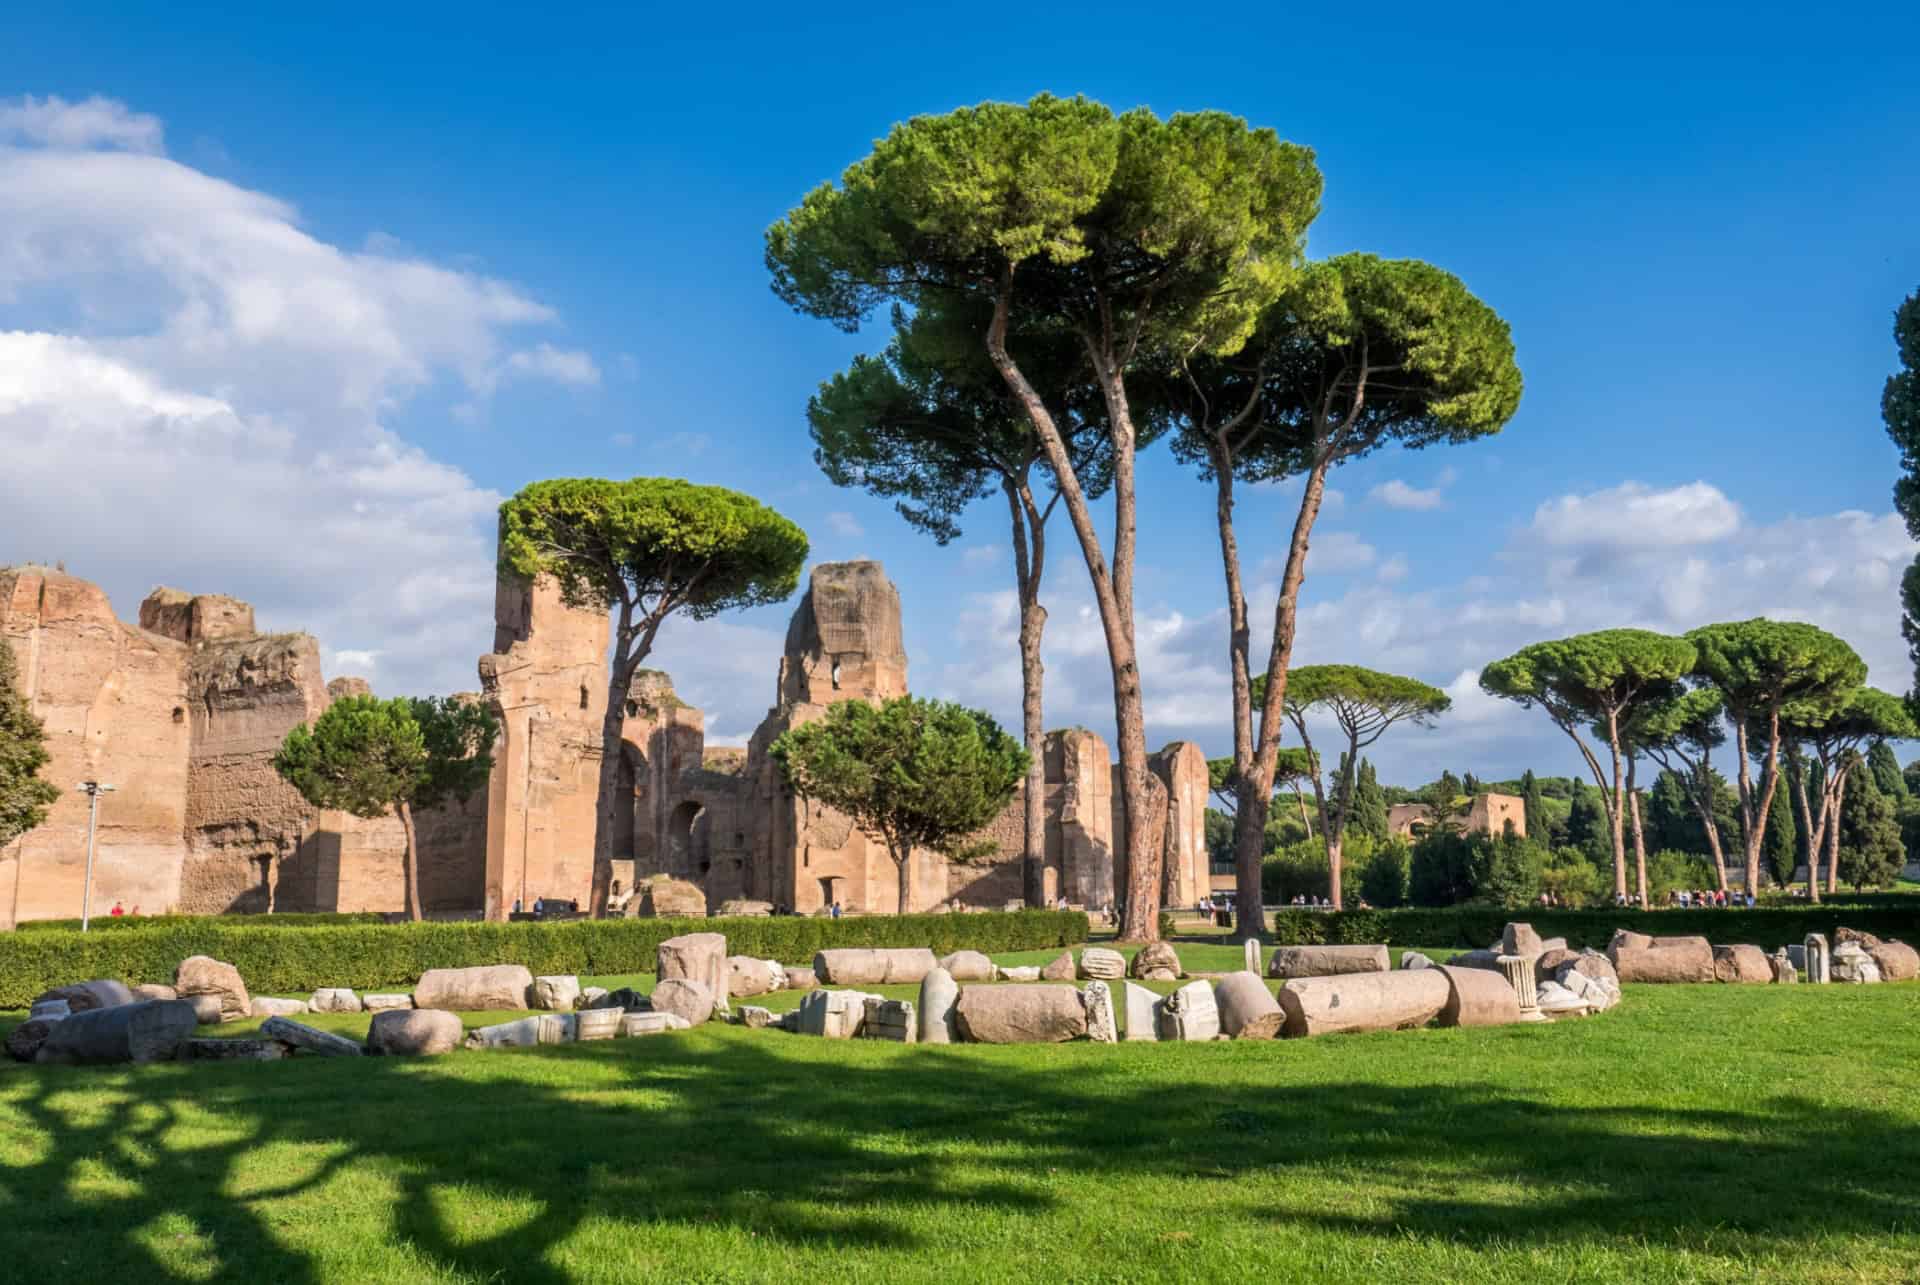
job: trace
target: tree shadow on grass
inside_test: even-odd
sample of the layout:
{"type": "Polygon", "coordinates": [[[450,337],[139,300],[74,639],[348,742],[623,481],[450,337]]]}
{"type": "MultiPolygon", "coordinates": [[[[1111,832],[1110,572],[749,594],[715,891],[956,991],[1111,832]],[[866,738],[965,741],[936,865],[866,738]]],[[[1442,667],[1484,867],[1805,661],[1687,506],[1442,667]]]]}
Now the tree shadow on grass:
{"type": "MultiPolygon", "coordinates": [[[[1231,1179],[1218,1199],[1246,1218],[1343,1234],[1549,1245],[1573,1242],[1688,1244],[1731,1230],[1768,1245],[1819,1233],[1884,1236],[1920,1226],[1920,1132],[1909,1117],[1780,1097],[1738,1111],[1568,1106],[1487,1084],[1287,1083],[1287,1050],[1215,1063],[1232,1048],[918,1049],[823,1045],[787,1035],[701,1034],[456,1057],[431,1063],[370,1059],[108,1071],[46,1068],[0,1084],[0,1121],[22,1118],[47,1144],[28,1163],[1,1168],[14,1262],[41,1264],[56,1277],[166,1276],[174,1266],[152,1246],[153,1229],[183,1214],[210,1242],[207,1279],[317,1281],[322,1264],[275,1229],[290,1218],[327,1218],[311,1199],[291,1213],[276,1200],[373,1177],[385,1185],[338,1195],[387,1203],[391,1224],[381,1231],[432,1271],[553,1283],[569,1278],[551,1253],[593,1219],[646,1228],[725,1226],[790,1246],[911,1254],[926,1212],[1010,1211],[1039,1219],[1061,1208],[1040,1177],[1050,1168],[1100,1178],[1231,1179]],[[1379,1193],[1369,1213],[1285,1206],[1240,1179],[1323,1173],[1330,1164],[1379,1193]],[[295,1166],[282,1176],[262,1171],[263,1155],[295,1166]],[[999,1180],[960,1177],[997,1164],[999,1180]]],[[[365,1239],[376,1230],[361,1220],[326,1232],[365,1239]]]]}

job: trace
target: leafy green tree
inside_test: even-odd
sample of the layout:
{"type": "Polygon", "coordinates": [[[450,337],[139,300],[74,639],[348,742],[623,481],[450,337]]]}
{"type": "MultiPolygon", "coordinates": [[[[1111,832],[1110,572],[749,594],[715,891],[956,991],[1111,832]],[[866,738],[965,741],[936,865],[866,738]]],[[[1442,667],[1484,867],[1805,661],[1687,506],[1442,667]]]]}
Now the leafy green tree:
{"type": "MultiPolygon", "coordinates": [[[[798,310],[853,330],[881,303],[942,306],[957,295],[992,306],[983,340],[989,357],[1037,434],[1089,572],[1113,676],[1121,800],[1131,818],[1157,816],[1163,791],[1149,770],[1134,618],[1137,422],[1128,379],[1172,354],[1237,352],[1296,271],[1306,226],[1317,211],[1321,181],[1310,152],[1220,112],[1158,117],[1143,108],[1118,116],[1096,102],[1042,95],[1025,104],[990,103],[898,124],[835,183],[823,183],[767,232],[766,259],[777,295],[798,310]],[[1017,344],[1019,335],[1063,332],[1079,341],[1105,412],[1115,521],[1111,550],[1104,548],[1060,418],[1070,390],[1044,387],[1017,344]]],[[[1152,826],[1128,828],[1125,940],[1150,941],[1158,932],[1162,847],[1152,826]]],[[[1272,785],[1270,772],[1242,790],[1263,823],[1272,785]]]]}
{"type": "Polygon", "coordinates": [[[552,576],[569,606],[612,611],[613,632],[601,742],[592,899],[596,914],[604,907],[621,802],[618,789],[622,733],[630,687],[664,622],[676,612],[701,621],[726,611],[783,601],[792,595],[809,551],[806,536],[797,526],[751,497],[726,489],[659,477],[624,480],[553,479],[529,484],[500,507],[499,570],[529,580],[552,576]]]}
{"type": "Polygon", "coordinates": [[[334,701],[311,726],[300,725],[289,731],[273,761],[275,769],[314,807],[343,810],[368,820],[396,813],[405,833],[403,865],[409,916],[415,921],[422,919],[414,811],[466,799],[487,783],[500,724],[492,710],[481,702],[439,698],[381,700],[371,696],[353,696],[334,701]]]}
{"type": "Polygon", "coordinates": [[[1527,769],[1520,780],[1526,830],[1528,836],[1543,843],[1547,841],[1551,829],[1546,810],[1544,795],[1537,779],[1531,769],[1527,769]]]}
{"type": "Polygon", "coordinates": [[[1698,820],[1700,836],[1713,863],[1716,889],[1728,888],[1715,783],[1721,780],[1711,767],[1711,755],[1725,740],[1723,699],[1718,689],[1708,686],[1681,688],[1676,685],[1656,690],[1654,698],[1638,706],[1630,722],[1632,741],[1684,789],[1698,820]]]}
{"type": "Polygon", "coordinates": [[[1349,665],[1322,665],[1298,668],[1289,675],[1285,710],[1309,756],[1315,753],[1308,720],[1318,713],[1332,718],[1345,742],[1330,798],[1318,775],[1312,777],[1336,908],[1343,906],[1340,895],[1344,840],[1352,815],[1360,750],[1377,742],[1393,725],[1404,722],[1427,727],[1452,704],[1445,692],[1417,680],[1349,665]]]}
{"type": "Polygon", "coordinates": [[[1850,772],[1838,823],[1840,838],[1837,865],[1840,877],[1857,891],[1870,887],[1888,887],[1898,878],[1906,860],[1895,804],[1880,791],[1871,770],[1850,772]]]}
{"type": "MultiPolygon", "coordinates": [[[[1179,427],[1174,451],[1214,484],[1216,519],[1226,581],[1235,763],[1253,798],[1263,798],[1289,702],[1289,670],[1310,540],[1332,468],[1395,443],[1412,448],[1469,441],[1499,432],[1518,407],[1522,384],[1507,323],[1451,274],[1421,262],[1350,253],[1309,265],[1265,311],[1246,346],[1232,353],[1174,353],[1165,388],[1179,427]],[[1285,559],[1262,683],[1252,676],[1251,634],[1234,519],[1236,481],[1255,482],[1302,473],[1305,483],[1285,559]]],[[[1257,829],[1249,818],[1238,838],[1242,887],[1249,888],[1257,829]]],[[[1337,872],[1338,847],[1328,850],[1337,872]]]]}
{"type": "MultiPolygon", "coordinates": [[[[892,499],[907,524],[945,545],[962,534],[960,519],[967,507],[998,492],[1007,504],[1017,601],[1023,696],[1023,732],[1031,763],[1024,801],[1024,884],[1028,905],[1042,904],[1045,860],[1043,668],[1041,650],[1047,613],[1040,596],[1046,566],[1048,525],[1060,499],[1041,443],[1024,411],[990,361],[979,338],[991,321],[991,306],[979,298],[960,297],[925,301],[910,318],[896,305],[895,338],[880,356],[857,356],[849,368],[822,385],[807,407],[817,462],[833,483],[892,499]]],[[[1053,332],[1017,336],[1024,363],[1040,387],[1062,389],[1059,426],[1087,496],[1098,499],[1111,481],[1110,448],[1098,399],[1084,371],[1086,354],[1072,334],[1053,332]]]]}
{"type": "Polygon", "coordinates": [[[884,842],[897,869],[899,914],[913,909],[912,852],[923,847],[963,861],[974,854],[967,837],[995,819],[1006,806],[1030,766],[1028,752],[986,713],[950,703],[903,696],[878,704],[849,700],[831,705],[825,718],[792,728],[775,741],[770,751],[796,793],[836,809],[884,842]]]}
{"type": "MultiPolygon", "coordinates": [[[[1838,818],[1848,780],[1855,772],[1868,770],[1862,749],[1890,738],[1909,739],[1917,733],[1905,702],[1871,687],[1856,687],[1835,697],[1794,702],[1781,709],[1777,722],[1781,741],[1791,754],[1811,754],[1807,770],[1792,787],[1804,792],[1817,772],[1821,785],[1817,811],[1803,794],[1799,809],[1812,829],[1807,837],[1809,891],[1814,902],[1820,900],[1823,882],[1818,859],[1823,847],[1828,856],[1824,884],[1826,892],[1837,891],[1839,833],[1838,818]]],[[[1749,737],[1750,750],[1756,757],[1764,753],[1765,734],[1756,730],[1749,737]]]]}
{"type": "Polygon", "coordinates": [[[1874,742],[1867,755],[1867,763],[1875,778],[1875,782],[1882,794],[1889,798],[1897,808],[1908,798],[1909,790],[1891,745],[1886,739],[1874,742]]]}
{"type": "Polygon", "coordinates": [[[1616,896],[1626,895],[1625,826],[1629,805],[1623,755],[1635,706],[1670,692],[1673,684],[1695,666],[1695,646],[1686,640],[1637,629],[1615,629],[1534,644],[1481,670],[1480,686],[1490,694],[1542,709],[1574,742],[1601,791],[1612,791],[1604,799],[1609,825],[1616,896]],[[1592,726],[1604,727],[1611,758],[1611,779],[1580,730],[1592,726]]]}
{"type": "Polygon", "coordinates": [[[1397,840],[1384,840],[1376,845],[1372,854],[1361,868],[1360,891],[1363,898],[1374,907],[1391,908],[1407,904],[1411,864],[1410,846],[1397,840]]]}
{"type": "MultiPolygon", "coordinates": [[[[1895,507],[1905,520],[1910,537],[1920,540],[1920,290],[1916,290],[1895,310],[1893,331],[1899,366],[1884,385],[1881,406],[1885,429],[1901,454],[1902,475],[1892,490],[1895,507]]],[[[1902,583],[1903,630],[1915,668],[1915,683],[1908,699],[1920,694],[1920,557],[1905,572],[1902,583]]]]}
{"type": "MultiPolygon", "coordinates": [[[[1308,838],[1312,838],[1312,829],[1305,803],[1305,785],[1317,775],[1317,760],[1306,748],[1286,747],[1281,750],[1276,762],[1276,794],[1282,785],[1290,788],[1299,811],[1300,823],[1308,838]]],[[[1216,758],[1208,761],[1210,792],[1219,802],[1224,815],[1230,819],[1234,816],[1239,797],[1232,758],[1216,758]]]]}
{"type": "Polygon", "coordinates": [[[1369,760],[1363,758],[1354,791],[1350,827],[1355,832],[1366,835],[1377,842],[1383,843],[1392,838],[1390,827],[1390,810],[1373,766],[1369,760]]]}
{"type": "Polygon", "coordinates": [[[1571,801],[1567,829],[1567,844],[1585,853],[1590,861],[1604,866],[1612,853],[1608,818],[1603,792],[1575,781],[1576,788],[1571,801]]]}
{"type": "Polygon", "coordinates": [[[1409,861],[1409,899],[1413,905],[1433,907],[1454,905],[1471,899],[1475,892],[1475,864],[1480,855],[1476,841],[1486,836],[1468,835],[1447,829],[1427,830],[1412,846],[1409,861]]]}
{"type": "Polygon", "coordinates": [[[1840,639],[1810,624],[1755,619],[1704,626],[1686,636],[1699,649],[1695,675],[1717,687],[1736,738],[1737,784],[1745,858],[1745,887],[1757,889],[1767,820],[1780,777],[1780,753],[1783,741],[1782,712],[1791,705],[1809,712],[1834,707],[1866,678],[1865,666],[1853,649],[1840,639]],[[1758,783],[1752,777],[1749,760],[1759,760],[1762,769],[1758,783]]]}
{"type": "Polygon", "coordinates": [[[6,641],[0,638],[0,848],[44,821],[50,805],[59,797],[59,790],[38,775],[50,760],[43,724],[32,712],[28,699],[20,687],[13,652],[6,641]]]}
{"type": "Polygon", "coordinates": [[[1604,876],[1583,851],[1574,847],[1564,846],[1554,850],[1540,872],[1540,884],[1543,891],[1551,893],[1559,904],[1571,907],[1587,906],[1599,900],[1604,884],[1604,876]]]}

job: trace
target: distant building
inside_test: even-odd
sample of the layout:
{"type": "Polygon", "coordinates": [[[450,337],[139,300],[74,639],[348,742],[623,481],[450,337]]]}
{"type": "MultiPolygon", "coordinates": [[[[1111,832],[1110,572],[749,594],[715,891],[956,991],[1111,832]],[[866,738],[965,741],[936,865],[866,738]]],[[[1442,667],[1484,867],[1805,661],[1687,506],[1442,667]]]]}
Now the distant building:
{"type": "MultiPolygon", "coordinates": [[[[1461,831],[1499,835],[1509,823],[1518,837],[1526,837],[1525,801],[1519,796],[1492,793],[1474,795],[1467,813],[1458,818],[1461,831]]],[[[1431,815],[1431,808],[1426,803],[1406,803],[1393,806],[1389,812],[1389,829],[1395,836],[1410,839],[1416,838],[1416,827],[1424,824],[1431,815]]]]}

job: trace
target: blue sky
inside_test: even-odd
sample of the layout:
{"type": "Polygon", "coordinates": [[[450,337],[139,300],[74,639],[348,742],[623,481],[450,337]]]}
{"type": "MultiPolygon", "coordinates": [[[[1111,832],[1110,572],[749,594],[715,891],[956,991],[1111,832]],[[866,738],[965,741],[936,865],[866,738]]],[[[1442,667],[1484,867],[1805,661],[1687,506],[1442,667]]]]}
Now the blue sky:
{"type": "MultiPolygon", "coordinates": [[[[195,4],[12,14],[0,69],[0,432],[0,560],[57,557],[108,587],[125,616],[154,582],[249,595],[270,624],[318,632],[334,672],[367,671],[383,691],[472,687],[472,658],[490,646],[490,509],[536,476],[665,473],[733,486],[768,499],[808,529],[818,559],[879,556],[902,588],[915,689],[1018,714],[1005,532],[989,507],[944,551],[917,537],[883,504],[829,487],[811,461],[803,408],[814,386],[884,334],[846,335],[787,312],[766,289],[764,227],[903,116],[1048,89],[1164,111],[1220,107],[1317,149],[1327,193],[1308,248],[1423,257],[1454,271],[1512,323],[1528,392],[1505,434],[1472,447],[1379,456],[1342,471],[1316,544],[1300,658],[1356,661],[1420,675],[1459,697],[1443,727],[1382,743],[1383,775],[1413,783],[1445,766],[1490,775],[1574,761],[1545,725],[1474,694],[1477,665],[1536,638],[1627,622],[1668,629],[1761,612],[1812,618],[1855,642],[1884,686],[1905,689],[1893,583],[1913,551],[1887,503],[1896,461],[1877,418],[1894,305],[1920,284],[1920,15],[1888,6],[1620,6],[1588,13],[1377,6],[1363,14],[1214,7],[1183,28],[1162,8],[1035,9],[1005,31],[938,9],[570,11],[564,24],[488,6],[330,12],[322,24],[195,4]]],[[[1143,466],[1140,611],[1151,734],[1226,752],[1221,590],[1208,491],[1162,452],[1143,466]]],[[[722,740],[744,737],[770,701],[785,607],[669,633],[657,655],[722,740]]],[[[1049,722],[1107,726],[1111,710],[1084,577],[1063,524],[1053,546],[1049,722]]],[[[1240,533],[1256,559],[1284,537],[1295,495],[1278,486],[1247,497],[1240,533]]]]}

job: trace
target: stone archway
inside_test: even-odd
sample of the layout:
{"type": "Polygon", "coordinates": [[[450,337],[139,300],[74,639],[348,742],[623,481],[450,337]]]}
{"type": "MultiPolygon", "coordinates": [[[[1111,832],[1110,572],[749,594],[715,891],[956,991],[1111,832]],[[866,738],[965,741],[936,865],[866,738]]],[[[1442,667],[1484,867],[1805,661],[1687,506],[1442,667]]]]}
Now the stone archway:
{"type": "Polygon", "coordinates": [[[698,881],[704,878],[712,866],[706,826],[707,812],[704,804],[697,800],[687,799],[678,804],[669,818],[666,833],[667,850],[666,857],[669,873],[698,881]]]}

